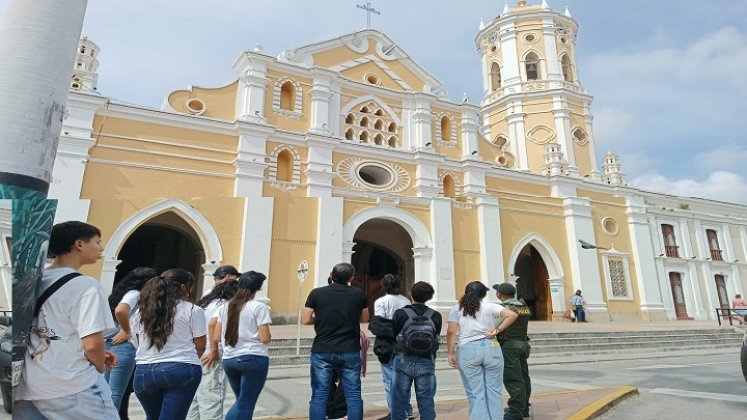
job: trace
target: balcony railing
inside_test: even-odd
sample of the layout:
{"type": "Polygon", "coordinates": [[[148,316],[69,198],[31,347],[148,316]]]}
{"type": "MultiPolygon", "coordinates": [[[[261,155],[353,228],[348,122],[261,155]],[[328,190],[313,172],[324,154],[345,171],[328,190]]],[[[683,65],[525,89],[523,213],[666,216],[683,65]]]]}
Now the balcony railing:
{"type": "Polygon", "coordinates": [[[665,253],[667,257],[673,257],[678,258],[680,257],[678,251],[678,246],[665,246],[665,253]]]}
{"type": "Polygon", "coordinates": [[[723,261],[722,252],[721,250],[710,250],[711,259],[714,261],[723,261]]]}

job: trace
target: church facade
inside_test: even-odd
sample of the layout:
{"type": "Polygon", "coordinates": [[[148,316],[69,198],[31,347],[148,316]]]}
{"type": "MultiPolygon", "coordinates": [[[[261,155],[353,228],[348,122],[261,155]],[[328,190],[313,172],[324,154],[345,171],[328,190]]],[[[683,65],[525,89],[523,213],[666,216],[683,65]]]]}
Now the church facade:
{"type": "Polygon", "coordinates": [[[417,281],[430,281],[436,291],[432,305],[444,311],[459,299],[468,281],[513,282],[539,321],[557,319],[568,308],[570,295],[581,288],[593,321],[709,319],[737,293],[743,293],[747,271],[747,207],[739,205],[639,191],[626,185],[618,157],[609,152],[597,163],[591,107],[592,97],[578,80],[575,49],[578,24],[569,13],[554,12],[546,3],[505,8],[493,21],[481,26],[475,42],[482,61],[484,94],[479,103],[453,102],[439,92],[440,82],[384,34],[371,28],[270,56],[260,48],[241,53],[233,66],[237,80],[223,87],[191,87],[168,94],[160,110],[124,103],[95,94],[99,47],[86,37],[81,40],[49,196],[60,200],[57,220],[84,220],[101,228],[107,245],[103,261],[88,271],[109,288],[130,269],[144,264],[160,270],[177,266],[191,270],[200,277],[197,294],[211,286],[213,269],[224,263],[269,274],[260,298],[269,301],[275,319],[295,320],[299,304],[313,287],[325,285],[332,265],[347,260],[357,266],[355,285],[364,289],[371,301],[382,294],[377,282],[386,273],[398,274],[408,286],[417,281]],[[300,261],[308,262],[308,273],[299,273],[300,261]]]}

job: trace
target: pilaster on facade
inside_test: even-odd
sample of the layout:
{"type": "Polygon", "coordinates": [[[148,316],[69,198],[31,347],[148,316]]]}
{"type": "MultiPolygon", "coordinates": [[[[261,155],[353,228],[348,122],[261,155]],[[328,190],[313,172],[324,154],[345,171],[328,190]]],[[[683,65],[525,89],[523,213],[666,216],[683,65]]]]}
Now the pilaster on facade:
{"type": "MultiPolygon", "coordinates": [[[[274,197],[253,197],[244,199],[244,209],[241,241],[240,271],[244,272],[250,269],[270,276],[270,267],[272,244],[272,237],[274,210],[274,197]]],[[[271,301],[268,292],[270,287],[263,287],[257,294],[257,299],[265,303],[271,301]]],[[[213,271],[207,271],[207,273],[213,273],[213,271]]]]}
{"type": "Polygon", "coordinates": [[[500,217],[500,208],[498,198],[489,197],[491,198],[480,198],[476,200],[477,204],[480,248],[480,266],[481,278],[485,284],[491,287],[491,285],[504,282],[506,278],[503,258],[502,239],[500,217]]]}
{"type": "Polygon", "coordinates": [[[543,35],[547,66],[547,79],[552,83],[562,83],[564,79],[561,71],[557,48],[556,37],[556,29],[554,20],[551,16],[543,19],[542,26],[542,31],[543,35]]]}
{"type": "Polygon", "coordinates": [[[503,64],[501,71],[502,78],[504,79],[503,85],[507,87],[520,84],[521,80],[519,57],[518,51],[516,26],[512,21],[501,25],[497,30],[501,45],[503,64]]]}
{"type": "Polygon", "coordinates": [[[275,132],[275,128],[262,124],[240,121],[235,124],[235,129],[239,137],[237,155],[233,163],[235,170],[235,176],[234,197],[262,197],[265,174],[268,165],[265,158],[267,141],[270,135],[275,132]]]}
{"type": "Polygon", "coordinates": [[[460,126],[461,130],[462,146],[462,159],[467,158],[471,156],[474,151],[478,151],[479,110],[480,109],[471,105],[464,104],[462,107],[461,122],[460,126]]]}
{"type": "Polygon", "coordinates": [[[433,142],[432,135],[432,124],[431,105],[433,100],[433,96],[422,94],[414,94],[414,103],[415,107],[411,115],[413,129],[409,131],[414,135],[410,142],[410,147],[421,148],[427,147],[426,145],[433,142]]]}
{"type": "Polygon", "coordinates": [[[456,302],[455,283],[452,220],[452,208],[450,199],[436,197],[431,199],[431,226],[433,249],[427,248],[413,249],[415,256],[416,273],[423,273],[418,270],[418,259],[432,256],[432,267],[430,267],[431,277],[423,277],[416,280],[436,279],[431,282],[435,290],[434,299],[428,304],[439,310],[447,310],[456,302]]]}
{"type": "Polygon", "coordinates": [[[340,142],[332,137],[316,135],[309,133],[306,138],[308,157],[304,174],[307,180],[307,195],[310,197],[332,197],[332,182],[335,176],[332,157],[334,148],[340,142]]]}
{"type": "Polygon", "coordinates": [[[319,197],[318,201],[317,220],[317,232],[315,253],[314,276],[315,282],[314,287],[326,286],[328,274],[334,265],[343,261],[351,261],[354,243],[343,244],[344,199],[340,197],[319,197]]]}
{"type": "Polygon", "coordinates": [[[309,133],[320,135],[332,135],[332,111],[331,103],[334,96],[332,88],[332,81],[335,76],[334,72],[317,68],[314,68],[311,73],[313,80],[312,88],[310,92],[311,100],[311,121],[309,133]]]}
{"type": "Polygon", "coordinates": [[[589,135],[589,140],[588,145],[591,170],[591,174],[590,179],[595,182],[601,182],[601,174],[599,170],[596,153],[596,143],[593,124],[594,117],[591,112],[591,100],[583,100],[584,107],[583,105],[587,137],[589,135]]]}
{"type": "Polygon", "coordinates": [[[509,140],[515,149],[513,151],[517,159],[516,170],[529,171],[528,156],[526,138],[525,123],[524,118],[526,114],[521,111],[522,106],[521,106],[520,102],[515,102],[509,109],[509,110],[513,109],[513,112],[509,113],[507,117],[509,136],[509,140]]]}
{"type": "Polygon", "coordinates": [[[564,198],[563,203],[567,242],[573,288],[582,290],[587,303],[589,312],[599,314],[598,321],[609,321],[607,305],[602,294],[602,285],[600,274],[599,260],[595,251],[582,249],[579,245],[579,239],[588,242],[593,242],[595,238],[591,204],[588,198],[564,198]]]}
{"type": "Polygon", "coordinates": [[[640,306],[644,319],[651,320],[666,320],[666,310],[661,292],[660,282],[664,281],[658,273],[655,258],[656,253],[645,205],[643,198],[639,196],[626,198],[626,211],[628,218],[628,224],[632,249],[637,287],[639,295],[640,306]]]}
{"type": "Polygon", "coordinates": [[[468,159],[461,162],[462,170],[464,175],[462,189],[462,195],[465,197],[471,197],[478,198],[482,197],[486,198],[491,196],[487,191],[486,178],[487,173],[491,170],[492,166],[488,163],[481,160],[473,159],[468,159]]]}
{"type": "Polygon", "coordinates": [[[577,173],[577,168],[574,144],[571,138],[571,128],[570,111],[567,106],[567,100],[561,96],[555,96],[553,99],[553,114],[558,143],[565,149],[566,158],[569,164],[569,169],[574,168],[573,172],[577,173]]]}
{"type": "Polygon", "coordinates": [[[273,58],[259,53],[246,51],[242,54],[234,64],[233,69],[238,74],[239,82],[236,112],[238,119],[250,122],[263,124],[267,122],[264,112],[265,108],[265,101],[269,80],[267,74],[268,65],[272,62],[273,58]]]}
{"type": "Polygon", "coordinates": [[[416,176],[414,189],[419,197],[438,197],[442,191],[439,185],[440,180],[438,171],[439,167],[443,164],[444,160],[443,156],[437,154],[431,150],[425,149],[417,150],[413,155],[413,161],[416,166],[416,176]]]}

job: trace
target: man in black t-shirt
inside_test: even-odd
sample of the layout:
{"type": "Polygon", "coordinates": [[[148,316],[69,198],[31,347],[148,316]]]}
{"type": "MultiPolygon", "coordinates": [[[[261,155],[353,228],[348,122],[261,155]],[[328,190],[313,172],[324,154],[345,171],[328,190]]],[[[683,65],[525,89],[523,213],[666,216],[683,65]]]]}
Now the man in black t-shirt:
{"type": "Polygon", "coordinates": [[[363,420],[363,404],[361,395],[360,322],[368,321],[367,299],[363,291],[349,285],[355,273],[353,265],[347,263],[336,264],[330,274],[332,284],[314,289],[308,296],[302,316],[302,322],[307,325],[314,325],[316,335],[311,348],[311,378],[312,396],[309,409],[309,420],[326,420],[327,401],[334,371],[339,370],[347,402],[349,420],[363,420]]]}

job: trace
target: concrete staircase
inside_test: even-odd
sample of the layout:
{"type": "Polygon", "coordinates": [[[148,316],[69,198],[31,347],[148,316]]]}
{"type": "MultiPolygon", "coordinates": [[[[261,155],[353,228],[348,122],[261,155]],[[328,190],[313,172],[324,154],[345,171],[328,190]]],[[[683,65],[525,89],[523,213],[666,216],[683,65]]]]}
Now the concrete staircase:
{"type": "MultiPolygon", "coordinates": [[[[743,334],[731,329],[673,329],[669,330],[643,331],[590,331],[568,332],[541,332],[530,335],[531,355],[533,359],[570,356],[632,353],[642,356],[652,353],[692,350],[722,349],[732,348],[739,349],[743,334]]],[[[296,339],[273,339],[270,346],[270,364],[274,366],[295,366],[308,364],[312,338],[301,338],[300,356],[296,356],[296,339]]],[[[438,359],[447,359],[446,337],[444,335],[438,355],[438,359]]],[[[369,360],[375,360],[373,345],[369,349],[369,360]]]]}

